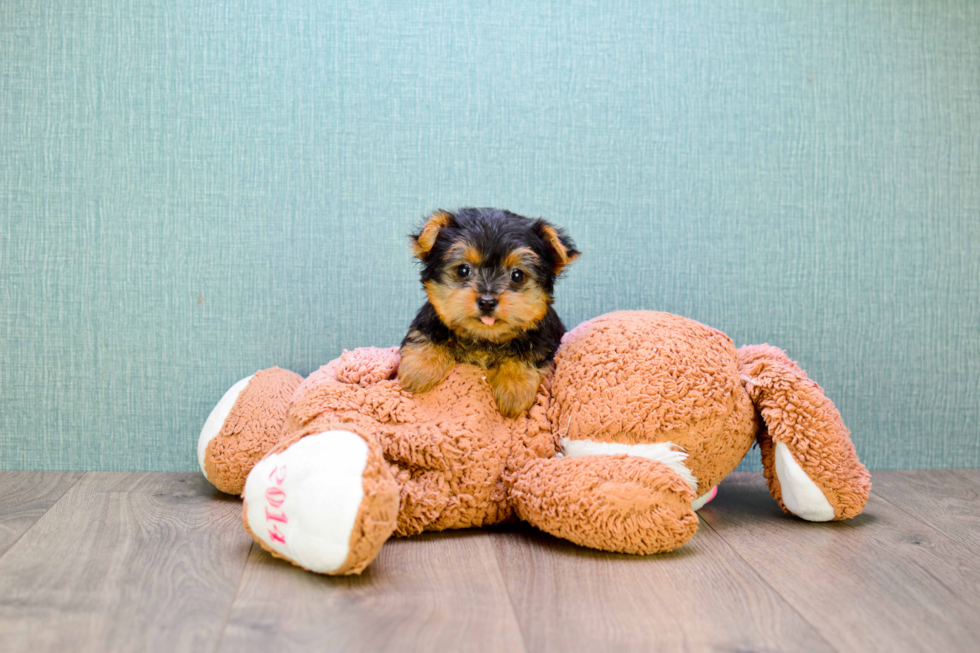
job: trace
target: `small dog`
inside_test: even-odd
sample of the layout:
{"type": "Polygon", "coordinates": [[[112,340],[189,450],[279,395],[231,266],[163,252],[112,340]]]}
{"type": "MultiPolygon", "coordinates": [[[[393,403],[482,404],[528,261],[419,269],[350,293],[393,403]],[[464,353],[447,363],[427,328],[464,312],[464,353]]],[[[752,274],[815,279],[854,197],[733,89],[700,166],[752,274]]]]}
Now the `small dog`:
{"type": "Polygon", "coordinates": [[[477,364],[488,371],[487,377],[500,412],[507,417],[514,417],[533,405],[542,378],[547,373],[565,328],[552,306],[554,282],[563,269],[581,254],[566,233],[545,221],[526,218],[503,210],[466,208],[454,213],[439,210],[432,214],[419,232],[411,237],[414,255],[424,263],[421,276],[428,298],[413,321],[401,345],[398,377],[403,386],[415,392],[426,391],[441,381],[456,363],[477,364]]]}

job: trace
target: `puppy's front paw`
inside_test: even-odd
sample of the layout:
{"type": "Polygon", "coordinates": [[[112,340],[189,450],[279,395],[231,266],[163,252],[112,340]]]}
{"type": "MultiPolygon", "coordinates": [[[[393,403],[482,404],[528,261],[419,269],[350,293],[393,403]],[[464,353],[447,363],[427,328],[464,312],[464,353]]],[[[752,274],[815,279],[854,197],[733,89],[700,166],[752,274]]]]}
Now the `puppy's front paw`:
{"type": "Polygon", "coordinates": [[[517,416],[529,408],[534,403],[543,373],[538,368],[515,360],[511,360],[503,363],[488,376],[498,408],[503,416],[511,418],[517,416]]]}
{"type": "Polygon", "coordinates": [[[429,342],[423,343],[407,343],[401,347],[400,352],[401,359],[398,370],[398,378],[403,387],[413,392],[423,392],[429,390],[445,378],[454,363],[453,358],[445,348],[429,342]]]}

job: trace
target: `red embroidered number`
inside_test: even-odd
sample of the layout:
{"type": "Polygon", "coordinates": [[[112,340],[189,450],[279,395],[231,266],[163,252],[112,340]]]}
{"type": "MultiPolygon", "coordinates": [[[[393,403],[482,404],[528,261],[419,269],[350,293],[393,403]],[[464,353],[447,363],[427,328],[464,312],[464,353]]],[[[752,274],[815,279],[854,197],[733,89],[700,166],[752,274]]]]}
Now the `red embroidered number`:
{"type": "Polygon", "coordinates": [[[269,479],[274,482],[275,486],[269,488],[264,495],[268,504],[265,508],[265,514],[268,526],[269,537],[273,540],[285,544],[285,536],[274,522],[289,523],[285,512],[278,513],[270,511],[269,506],[275,509],[281,508],[286,499],[286,492],[280,487],[286,478],[286,466],[276,466],[269,475],[269,479]]]}

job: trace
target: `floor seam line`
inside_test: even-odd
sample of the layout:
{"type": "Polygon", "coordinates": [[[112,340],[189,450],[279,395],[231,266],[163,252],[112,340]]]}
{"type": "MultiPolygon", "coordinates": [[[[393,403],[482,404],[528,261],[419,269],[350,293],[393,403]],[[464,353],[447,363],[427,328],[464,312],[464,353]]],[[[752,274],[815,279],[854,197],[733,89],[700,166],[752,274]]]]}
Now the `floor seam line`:
{"type": "Polygon", "coordinates": [[[89,472],[82,471],[76,480],[70,484],[60,496],[54,501],[51,504],[30,526],[13,541],[7,549],[0,554],[0,563],[4,557],[18,545],[22,538],[35,528],[38,523],[59,503],[65,495],[81,481],[89,472]]]}
{"type": "Polygon", "coordinates": [[[245,556],[245,560],[237,583],[231,599],[227,613],[219,633],[218,639],[214,649],[215,653],[219,651],[221,645],[231,617],[238,596],[251,554],[255,545],[255,540],[250,542],[248,551],[245,556]]]}
{"type": "Polygon", "coordinates": [[[975,551],[973,546],[962,541],[957,537],[946,532],[940,527],[922,518],[918,515],[906,509],[899,504],[876,492],[876,498],[886,503],[911,518],[918,523],[933,531],[941,536],[958,548],[965,549],[965,553],[974,555],[975,551]]]}
{"type": "Polygon", "coordinates": [[[768,587],[795,613],[807,624],[808,624],[826,645],[832,650],[840,653],[841,649],[836,646],[826,639],[822,630],[819,628],[785,596],[750,562],[744,558],[736,548],[729,543],[722,533],[705,519],[700,519],[708,528],[718,536],[727,548],[731,550],[733,554],[745,564],[748,569],[768,587]]]}
{"type": "MultiPolygon", "coordinates": [[[[977,468],[955,468],[948,470],[954,473],[957,477],[965,480],[974,486],[980,488],[980,478],[976,478],[969,472],[977,472],[977,468]]],[[[920,470],[912,470],[916,472],[920,470]]]]}
{"type": "Polygon", "coordinates": [[[517,612],[509,586],[504,577],[503,571],[500,566],[500,561],[497,555],[496,538],[500,533],[494,534],[493,557],[499,578],[507,596],[508,602],[517,631],[520,636],[523,651],[527,653],[529,650],[524,631],[520,621],[517,616],[517,612]]]}

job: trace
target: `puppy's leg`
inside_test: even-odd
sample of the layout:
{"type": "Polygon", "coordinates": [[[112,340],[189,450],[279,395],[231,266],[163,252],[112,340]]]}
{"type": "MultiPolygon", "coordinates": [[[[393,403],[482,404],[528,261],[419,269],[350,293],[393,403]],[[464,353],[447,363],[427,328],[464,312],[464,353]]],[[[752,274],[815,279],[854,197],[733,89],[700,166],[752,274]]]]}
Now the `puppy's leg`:
{"type": "Polygon", "coordinates": [[[530,407],[534,402],[544,372],[532,364],[524,362],[518,359],[507,359],[497,367],[489,371],[488,377],[499,411],[506,417],[514,417],[530,407]]]}
{"type": "Polygon", "coordinates": [[[444,379],[455,362],[453,357],[446,347],[433,343],[427,339],[422,339],[421,335],[414,331],[415,338],[406,338],[406,342],[402,345],[399,351],[401,358],[398,370],[398,379],[405,388],[414,392],[423,392],[430,389],[444,379]]]}

